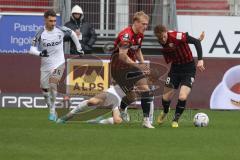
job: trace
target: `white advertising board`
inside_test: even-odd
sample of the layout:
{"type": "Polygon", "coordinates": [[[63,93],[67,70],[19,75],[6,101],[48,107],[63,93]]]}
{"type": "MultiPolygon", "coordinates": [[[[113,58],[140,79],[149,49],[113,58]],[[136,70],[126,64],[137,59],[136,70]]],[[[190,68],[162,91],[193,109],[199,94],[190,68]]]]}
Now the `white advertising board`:
{"type": "MultiPolygon", "coordinates": [[[[200,34],[203,30],[205,33],[205,38],[202,42],[203,52],[203,56],[206,57],[213,57],[236,58],[240,58],[240,17],[226,16],[197,16],[183,15],[179,15],[178,18],[178,31],[185,32],[187,32],[194,37],[199,37],[200,34]]],[[[195,47],[191,45],[194,56],[196,56],[196,52],[194,48],[195,47]]]]}

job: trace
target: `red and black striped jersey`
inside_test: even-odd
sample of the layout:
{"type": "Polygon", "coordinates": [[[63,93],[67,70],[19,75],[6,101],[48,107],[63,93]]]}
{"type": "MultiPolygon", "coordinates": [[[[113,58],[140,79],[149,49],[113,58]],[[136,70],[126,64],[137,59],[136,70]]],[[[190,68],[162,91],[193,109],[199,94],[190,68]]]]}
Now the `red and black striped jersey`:
{"type": "Polygon", "coordinates": [[[115,52],[113,54],[117,53],[119,52],[119,48],[120,46],[129,48],[127,55],[134,61],[136,61],[136,53],[141,47],[144,36],[142,33],[139,33],[135,34],[132,28],[132,26],[128,26],[128,27],[121,31],[118,36],[115,40],[114,42],[115,52]]]}
{"type": "Polygon", "coordinates": [[[162,50],[164,58],[166,62],[166,63],[181,64],[185,64],[190,62],[193,61],[192,51],[191,50],[188,43],[187,42],[187,33],[174,31],[168,31],[168,38],[166,44],[162,44],[163,49],[162,50]]]}

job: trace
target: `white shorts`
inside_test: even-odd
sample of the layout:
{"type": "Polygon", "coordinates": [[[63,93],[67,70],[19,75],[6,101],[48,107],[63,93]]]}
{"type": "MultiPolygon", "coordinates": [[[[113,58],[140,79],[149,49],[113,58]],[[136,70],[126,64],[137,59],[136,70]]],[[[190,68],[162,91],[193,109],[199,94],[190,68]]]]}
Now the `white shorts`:
{"type": "Polygon", "coordinates": [[[49,88],[49,81],[50,77],[55,78],[59,80],[60,80],[64,72],[65,66],[65,64],[63,64],[61,65],[55,69],[48,71],[41,71],[40,80],[40,88],[47,89],[49,88]]]}
{"type": "Polygon", "coordinates": [[[116,85],[114,86],[110,86],[110,87],[106,92],[106,98],[104,102],[104,106],[111,106],[112,108],[112,110],[118,109],[118,108],[120,105],[122,99],[125,95],[125,94],[119,86],[120,85],[116,85]]]}

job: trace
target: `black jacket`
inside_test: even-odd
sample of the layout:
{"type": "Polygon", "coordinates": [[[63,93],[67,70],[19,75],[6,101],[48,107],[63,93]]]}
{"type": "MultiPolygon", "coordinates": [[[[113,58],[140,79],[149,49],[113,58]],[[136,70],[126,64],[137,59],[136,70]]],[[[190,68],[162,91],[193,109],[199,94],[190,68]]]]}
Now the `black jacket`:
{"type": "MultiPolygon", "coordinates": [[[[74,31],[79,28],[82,35],[82,40],[80,40],[81,46],[85,53],[91,53],[93,46],[93,45],[97,39],[97,34],[96,36],[95,30],[90,23],[87,22],[83,20],[75,20],[75,19],[71,17],[69,21],[65,23],[65,26],[73,30],[74,31]]],[[[76,49],[75,45],[71,38],[69,37],[65,37],[64,41],[69,41],[71,42],[70,53],[73,54],[75,53],[76,49]]]]}

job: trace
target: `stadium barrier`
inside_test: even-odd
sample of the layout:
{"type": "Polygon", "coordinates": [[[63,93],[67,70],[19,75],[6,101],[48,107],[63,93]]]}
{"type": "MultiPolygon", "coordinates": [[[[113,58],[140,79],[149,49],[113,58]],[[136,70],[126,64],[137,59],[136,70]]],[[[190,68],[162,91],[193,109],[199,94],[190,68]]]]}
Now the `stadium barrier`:
{"type": "MultiPolygon", "coordinates": [[[[0,82],[1,97],[0,101],[2,106],[3,100],[3,96],[13,96],[17,97],[9,100],[16,104],[20,103],[19,101],[19,97],[24,96],[31,94],[33,95],[36,94],[41,96],[41,91],[39,87],[39,79],[40,73],[39,69],[40,63],[40,58],[29,55],[13,55],[5,54],[0,56],[0,71],[1,75],[0,82]]],[[[226,71],[235,66],[239,65],[239,59],[227,58],[205,58],[206,70],[203,72],[198,72],[193,86],[193,89],[188,101],[188,108],[209,108],[211,96],[216,87],[221,83],[223,77],[226,71]]],[[[146,56],[146,59],[153,63],[164,65],[166,64],[161,56],[146,56]]],[[[161,103],[161,96],[155,98],[155,106],[159,107],[161,103]]],[[[97,57],[97,60],[101,59],[105,60],[109,59],[109,56],[103,56],[101,57],[97,57]]],[[[62,94],[66,90],[65,85],[61,86],[60,91],[62,94]]],[[[237,106],[231,109],[240,109],[240,107],[237,106]]],[[[84,59],[78,59],[81,61],[86,64],[86,61],[84,62],[84,59]]],[[[71,55],[66,55],[66,58],[71,58],[71,55]]],[[[92,57],[87,55],[86,59],[90,59],[92,57]]],[[[81,98],[84,98],[83,94],[78,96],[81,98]]],[[[64,83],[65,78],[63,78],[61,83],[64,83]]],[[[222,109],[225,109],[220,106],[216,106],[222,109]]],[[[95,55],[92,59],[96,59],[95,55]]],[[[16,107],[20,105],[12,105],[16,107]]],[[[166,78],[164,74],[163,79],[166,78]]],[[[66,78],[66,72],[64,76],[66,78]]],[[[174,99],[174,103],[177,101],[174,99]]],[[[170,66],[165,66],[168,68],[170,66]]],[[[228,107],[227,105],[223,107],[228,107]]]]}

